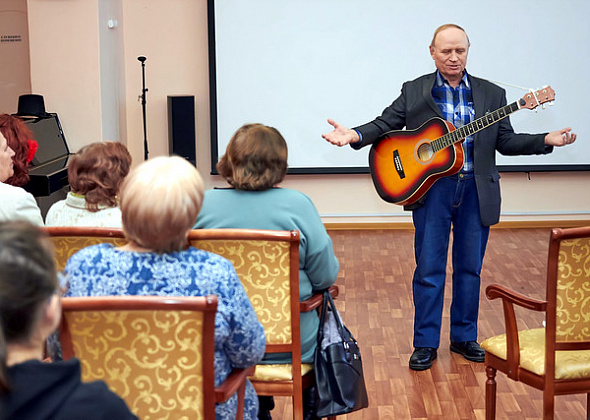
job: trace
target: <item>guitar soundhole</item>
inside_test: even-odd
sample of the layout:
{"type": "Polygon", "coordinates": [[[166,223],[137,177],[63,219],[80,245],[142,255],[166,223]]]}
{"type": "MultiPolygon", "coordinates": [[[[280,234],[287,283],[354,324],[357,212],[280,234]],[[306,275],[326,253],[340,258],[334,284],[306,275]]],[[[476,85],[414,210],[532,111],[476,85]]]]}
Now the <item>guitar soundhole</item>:
{"type": "Polygon", "coordinates": [[[430,143],[425,142],[427,143],[423,143],[418,147],[417,151],[417,155],[418,161],[422,162],[426,162],[430,160],[433,157],[434,153],[430,143]]]}

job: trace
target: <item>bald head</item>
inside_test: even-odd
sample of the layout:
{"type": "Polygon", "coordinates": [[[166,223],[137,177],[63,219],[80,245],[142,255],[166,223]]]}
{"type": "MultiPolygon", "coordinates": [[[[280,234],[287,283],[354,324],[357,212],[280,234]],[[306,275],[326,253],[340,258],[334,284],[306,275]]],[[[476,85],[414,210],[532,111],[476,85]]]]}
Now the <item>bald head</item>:
{"type": "Polygon", "coordinates": [[[468,52],[470,44],[467,35],[463,29],[457,25],[453,24],[448,24],[440,27],[435,31],[430,48],[430,53],[435,63],[436,68],[452,87],[456,87],[463,76],[466,64],[468,52]]]}
{"type": "Polygon", "coordinates": [[[450,28],[458,29],[464,33],[467,41],[468,47],[470,44],[469,39],[465,31],[461,26],[454,24],[445,24],[440,26],[435,30],[430,46],[430,47],[434,46],[437,36],[440,32],[450,28]]]}

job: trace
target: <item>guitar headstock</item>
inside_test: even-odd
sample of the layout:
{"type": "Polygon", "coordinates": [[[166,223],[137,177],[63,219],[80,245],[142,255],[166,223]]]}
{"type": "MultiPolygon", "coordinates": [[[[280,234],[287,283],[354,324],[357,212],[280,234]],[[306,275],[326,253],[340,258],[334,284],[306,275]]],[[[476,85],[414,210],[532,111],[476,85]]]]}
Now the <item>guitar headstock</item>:
{"type": "Polygon", "coordinates": [[[555,97],[555,92],[549,85],[543,88],[536,91],[527,93],[524,97],[519,100],[519,107],[522,108],[534,109],[538,106],[545,103],[554,101],[555,97]]]}

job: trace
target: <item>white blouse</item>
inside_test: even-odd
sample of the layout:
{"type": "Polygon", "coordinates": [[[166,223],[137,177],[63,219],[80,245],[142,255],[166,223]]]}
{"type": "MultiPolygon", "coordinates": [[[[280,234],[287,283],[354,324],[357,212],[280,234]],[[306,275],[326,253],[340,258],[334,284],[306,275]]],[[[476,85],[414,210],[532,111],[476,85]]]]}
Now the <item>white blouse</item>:
{"type": "Polygon", "coordinates": [[[39,226],[43,226],[43,219],[39,208],[33,195],[21,188],[0,182],[0,222],[19,220],[24,220],[39,226]]]}
{"type": "Polygon", "coordinates": [[[58,201],[51,206],[46,216],[46,226],[74,226],[97,227],[107,227],[122,228],[122,217],[119,207],[113,207],[99,206],[98,212],[90,212],[86,207],[86,203],[84,198],[69,192],[65,200],[58,201]]]}

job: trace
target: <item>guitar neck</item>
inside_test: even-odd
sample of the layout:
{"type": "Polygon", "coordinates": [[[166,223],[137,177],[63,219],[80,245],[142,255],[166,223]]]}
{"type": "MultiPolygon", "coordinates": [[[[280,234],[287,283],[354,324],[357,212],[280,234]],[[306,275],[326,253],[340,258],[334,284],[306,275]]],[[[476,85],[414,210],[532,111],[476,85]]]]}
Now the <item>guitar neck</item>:
{"type": "Polygon", "coordinates": [[[508,116],[521,108],[518,102],[514,102],[487,114],[455,130],[450,132],[439,138],[431,142],[432,150],[436,152],[454,144],[464,139],[469,136],[474,134],[495,123],[508,116]]]}

